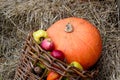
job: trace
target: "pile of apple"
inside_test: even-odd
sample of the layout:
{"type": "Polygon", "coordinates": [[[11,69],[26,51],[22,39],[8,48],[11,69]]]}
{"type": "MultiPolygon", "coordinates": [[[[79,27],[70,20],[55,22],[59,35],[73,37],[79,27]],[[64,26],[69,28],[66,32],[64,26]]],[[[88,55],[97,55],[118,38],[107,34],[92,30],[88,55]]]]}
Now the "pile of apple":
{"type": "MultiPolygon", "coordinates": [[[[53,43],[52,39],[49,38],[46,31],[42,30],[38,30],[34,32],[33,33],[33,37],[36,43],[40,45],[40,47],[46,51],[47,51],[51,52],[47,54],[49,54],[53,57],[62,61],[65,61],[65,57],[63,52],[59,50],[56,50],[54,45],[54,41],[53,43]]],[[[54,71],[49,71],[47,72],[47,76],[46,80],[56,80],[60,78],[60,74],[59,74],[54,71]]],[[[40,63],[38,67],[37,65],[34,69],[35,74],[40,74],[38,75],[42,74],[42,69],[45,69],[45,66],[41,64],[40,63]]],[[[69,64],[69,65],[77,68],[81,70],[83,70],[83,68],[78,62],[74,61],[73,62],[69,64]]],[[[67,78],[64,80],[69,80],[67,78]]]]}

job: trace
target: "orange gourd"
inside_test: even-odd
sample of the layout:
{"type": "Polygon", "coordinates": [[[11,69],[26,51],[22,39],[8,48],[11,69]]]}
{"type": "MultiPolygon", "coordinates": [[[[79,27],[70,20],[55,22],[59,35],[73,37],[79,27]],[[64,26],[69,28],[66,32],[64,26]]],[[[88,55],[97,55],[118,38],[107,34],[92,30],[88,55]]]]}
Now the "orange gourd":
{"type": "Polygon", "coordinates": [[[66,18],[58,21],[56,22],[48,28],[47,32],[49,37],[52,39],[55,45],[55,48],[58,50],[62,50],[60,51],[64,52],[65,57],[67,62],[70,63],[73,61],[77,61],[78,62],[82,65],[84,69],[88,69],[96,63],[99,58],[101,54],[102,46],[102,42],[100,34],[96,27],[88,21],[81,18],[71,17],[70,18],[66,18]]]}

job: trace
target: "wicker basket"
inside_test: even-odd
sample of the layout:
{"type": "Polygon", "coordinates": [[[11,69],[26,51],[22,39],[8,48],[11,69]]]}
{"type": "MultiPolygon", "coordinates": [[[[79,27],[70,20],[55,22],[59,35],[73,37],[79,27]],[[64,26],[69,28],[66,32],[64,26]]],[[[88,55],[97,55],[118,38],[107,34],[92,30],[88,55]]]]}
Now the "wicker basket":
{"type": "Polygon", "coordinates": [[[81,71],[78,69],[74,67],[70,66],[65,62],[61,61],[57,59],[56,59],[50,55],[49,54],[49,53],[41,48],[34,40],[32,36],[33,31],[31,31],[28,36],[26,40],[25,47],[24,45],[23,51],[21,55],[20,61],[19,63],[16,71],[14,80],[46,80],[47,74],[48,71],[52,70],[56,72],[61,75],[60,79],[58,80],[60,80],[64,77],[67,77],[68,79],[69,80],[84,80],[93,79],[98,72],[98,70],[93,69],[95,70],[85,71],[81,71]],[[39,74],[35,74],[34,69],[34,68],[38,62],[46,67],[42,70],[42,74],[38,75],[39,74]]]}

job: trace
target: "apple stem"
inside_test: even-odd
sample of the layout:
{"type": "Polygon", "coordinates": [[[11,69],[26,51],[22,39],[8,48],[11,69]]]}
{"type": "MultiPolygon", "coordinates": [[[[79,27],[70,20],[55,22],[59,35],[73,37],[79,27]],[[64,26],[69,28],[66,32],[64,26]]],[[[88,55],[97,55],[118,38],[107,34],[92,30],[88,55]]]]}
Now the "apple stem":
{"type": "Polygon", "coordinates": [[[73,32],[73,26],[69,23],[68,23],[65,28],[65,32],[69,33],[73,32]]]}

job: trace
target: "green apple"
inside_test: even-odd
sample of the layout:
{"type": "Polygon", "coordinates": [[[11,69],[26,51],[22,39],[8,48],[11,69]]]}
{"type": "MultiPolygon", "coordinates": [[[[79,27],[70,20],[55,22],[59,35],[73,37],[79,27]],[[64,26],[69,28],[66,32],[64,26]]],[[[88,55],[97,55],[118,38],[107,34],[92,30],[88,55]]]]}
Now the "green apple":
{"type": "Polygon", "coordinates": [[[63,77],[62,80],[69,80],[67,77],[63,77]]]}
{"type": "Polygon", "coordinates": [[[41,63],[39,62],[38,61],[37,66],[38,66],[42,68],[43,69],[47,68],[41,63]]]}
{"type": "Polygon", "coordinates": [[[41,30],[38,30],[34,32],[33,33],[33,37],[35,41],[39,44],[40,44],[41,40],[40,42],[40,38],[47,38],[48,36],[47,32],[43,30],[39,29],[41,30]]]}
{"type": "Polygon", "coordinates": [[[73,66],[81,70],[82,72],[83,68],[80,63],[79,63],[75,61],[74,61],[70,63],[70,66],[73,66]]]}

